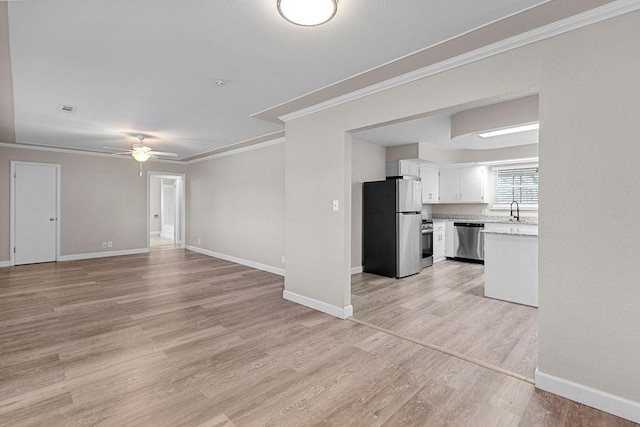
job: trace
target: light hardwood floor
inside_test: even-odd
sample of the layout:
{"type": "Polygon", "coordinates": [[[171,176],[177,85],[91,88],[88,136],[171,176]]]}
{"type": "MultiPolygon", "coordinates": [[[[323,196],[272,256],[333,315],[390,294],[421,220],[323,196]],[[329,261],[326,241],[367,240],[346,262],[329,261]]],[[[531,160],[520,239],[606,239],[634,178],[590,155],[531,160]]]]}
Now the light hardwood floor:
{"type": "Polygon", "coordinates": [[[349,321],[339,320],[282,299],[283,278],[181,249],[137,255],[0,269],[0,426],[74,426],[97,425],[130,426],[191,426],[422,425],[590,425],[625,426],[633,423],[537,390],[527,383],[349,321]]]}
{"type": "Polygon", "coordinates": [[[377,326],[458,352],[532,379],[537,365],[537,308],[491,299],[484,297],[484,265],[446,260],[422,270],[419,274],[398,280],[364,273],[352,276],[352,304],[354,308],[354,317],[377,326]]]}
{"type": "Polygon", "coordinates": [[[176,244],[174,239],[162,237],[158,235],[150,235],[150,245],[149,247],[151,251],[168,250],[180,249],[180,245],[176,244]]]}

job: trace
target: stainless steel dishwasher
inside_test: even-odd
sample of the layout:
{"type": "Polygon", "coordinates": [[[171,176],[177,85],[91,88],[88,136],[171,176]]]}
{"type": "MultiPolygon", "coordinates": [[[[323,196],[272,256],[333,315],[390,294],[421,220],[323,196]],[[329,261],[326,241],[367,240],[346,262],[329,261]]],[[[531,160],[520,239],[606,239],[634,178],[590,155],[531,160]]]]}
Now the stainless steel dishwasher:
{"type": "Polygon", "coordinates": [[[454,253],[456,259],[466,260],[483,263],[484,257],[484,234],[480,232],[484,229],[484,223],[456,222],[454,224],[455,238],[454,242],[455,254],[454,253]]]}

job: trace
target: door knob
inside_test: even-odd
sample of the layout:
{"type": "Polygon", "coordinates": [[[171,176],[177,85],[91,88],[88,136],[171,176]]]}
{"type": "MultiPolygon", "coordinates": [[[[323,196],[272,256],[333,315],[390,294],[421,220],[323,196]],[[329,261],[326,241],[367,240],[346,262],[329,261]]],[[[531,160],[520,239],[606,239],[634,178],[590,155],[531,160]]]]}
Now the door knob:
{"type": "Polygon", "coordinates": [[[52,217],[48,220],[53,221],[55,221],[55,219],[56,218],[52,217]]]}

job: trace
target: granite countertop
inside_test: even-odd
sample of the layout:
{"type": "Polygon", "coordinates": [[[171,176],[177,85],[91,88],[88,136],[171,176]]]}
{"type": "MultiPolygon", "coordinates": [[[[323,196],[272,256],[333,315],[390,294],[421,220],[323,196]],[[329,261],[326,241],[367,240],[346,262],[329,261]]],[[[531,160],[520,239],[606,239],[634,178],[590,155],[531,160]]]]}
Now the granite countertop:
{"type": "Polygon", "coordinates": [[[519,236],[538,237],[538,230],[522,229],[518,229],[517,227],[507,228],[503,228],[492,230],[483,230],[480,232],[487,234],[509,235],[514,236],[519,236]]]}

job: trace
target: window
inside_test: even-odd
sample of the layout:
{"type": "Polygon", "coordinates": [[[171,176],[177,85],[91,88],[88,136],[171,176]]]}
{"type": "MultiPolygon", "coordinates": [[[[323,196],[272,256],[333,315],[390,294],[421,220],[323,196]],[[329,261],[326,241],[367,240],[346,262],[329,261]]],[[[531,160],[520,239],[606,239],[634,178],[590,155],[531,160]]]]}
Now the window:
{"type": "Polygon", "coordinates": [[[493,173],[493,208],[508,208],[512,201],[517,201],[521,208],[530,208],[537,209],[538,205],[538,190],[539,176],[537,164],[532,166],[504,167],[494,168],[493,173]]]}

